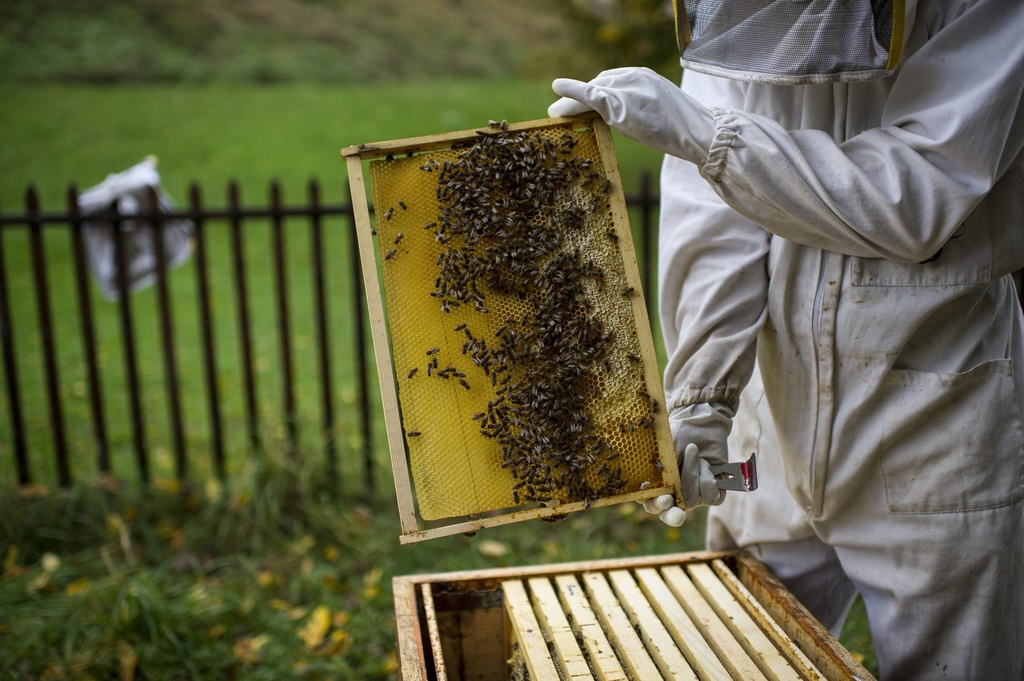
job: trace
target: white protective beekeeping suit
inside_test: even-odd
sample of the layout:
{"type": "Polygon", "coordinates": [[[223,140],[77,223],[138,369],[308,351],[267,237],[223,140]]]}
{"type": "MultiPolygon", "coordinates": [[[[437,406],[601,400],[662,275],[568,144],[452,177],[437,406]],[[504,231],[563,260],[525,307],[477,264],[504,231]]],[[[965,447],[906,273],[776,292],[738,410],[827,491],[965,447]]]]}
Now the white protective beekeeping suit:
{"type": "Polygon", "coordinates": [[[555,115],[593,108],[622,133],[667,152],[662,178],[661,317],[669,359],[666,383],[676,444],[702,440],[701,457],[722,455],[716,447],[737,408],[729,444],[735,458],[758,451],[761,489],[751,495],[733,494],[711,511],[708,536],[712,548],[744,546],[762,558],[824,623],[837,628],[857,591],[865,601],[883,679],[1024,679],[1024,540],[1024,320],[1010,273],[1024,265],[1024,3],[1011,0],[907,0],[902,60],[891,76],[861,81],[792,85],[746,82],[686,71],[681,92],[653,73],[632,69],[609,71],[589,83],[556,81],[555,115]]]}

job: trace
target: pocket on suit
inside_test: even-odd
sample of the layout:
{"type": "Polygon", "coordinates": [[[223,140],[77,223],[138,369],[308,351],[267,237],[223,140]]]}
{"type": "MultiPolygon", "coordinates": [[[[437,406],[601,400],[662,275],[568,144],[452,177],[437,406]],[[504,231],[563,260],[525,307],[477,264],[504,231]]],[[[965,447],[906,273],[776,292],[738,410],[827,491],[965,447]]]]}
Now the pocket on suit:
{"type": "Polygon", "coordinates": [[[996,507],[1024,498],[1024,430],[1010,360],[995,360],[983,363],[964,373],[946,374],[894,369],[886,379],[882,442],[882,468],[889,511],[895,513],[932,513],[965,511],[996,507]]]}

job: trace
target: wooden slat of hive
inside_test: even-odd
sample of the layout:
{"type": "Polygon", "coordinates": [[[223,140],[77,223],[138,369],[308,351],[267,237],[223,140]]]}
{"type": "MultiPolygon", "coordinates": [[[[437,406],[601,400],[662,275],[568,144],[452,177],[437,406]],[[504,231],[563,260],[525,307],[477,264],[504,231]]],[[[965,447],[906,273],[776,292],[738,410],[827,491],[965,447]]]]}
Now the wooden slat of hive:
{"type": "Polygon", "coordinates": [[[535,615],[525,588],[520,580],[509,580],[501,583],[505,599],[505,607],[512,625],[514,639],[519,647],[519,651],[523,656],[532,681],[560,681],[559,674],[553,662],[539,623],[535,615]]]}
{"type": "MultiPolygon", "coordinates": [[[[754,595],[757,600],[789,634],[798,644],[803,652],[830,681],[845,681],[849,679],[873,680],[874,678],[852,654],[805,608],[765,566],[748,554],[738,553],[731,557],[730,564],[740,582],[754,595]]],[[[717,557],[709,556],[706,560],[713,560],[717,557]]]]}
{"type": "Polygon", "coordinates": [[[576,577],[570,574],[563,574],[555,577],[559,598],[566,611],[572,616],[575,629],[581,633],[584,646],[588,652],[592,669],[600,681],[627,681],[627,676],[585,594],[576,577]]]}
{"type": "Polygon", "coordinates": [[[433,599],[432,588],[430,584],[422,584],[421,589],[421,595],[423,602],[429,639],[435,662],[435,670],[437,677],[437,681],[448,681],[444,663],[444,658],[442,646],[433,599]]]}
{"type": "Polygon", "coordinates": [[[661,575],[671,591],[682,606],[733,678],[744,681],[764,681],[766,677],[744,648],[689,579],[680,565],[669,565],[661,568],[661,575]]]}
{"type": "Polygon", "coordinates": [[[733,678],[717,656],[709,643],[701,634],[700,630],[683,608],[654,568],[639,568],[634,573],[646,597],[663,622],[690,665],[694,669],[701,681],[729,681],[733,678]]]}
{"type": "Polygon", "coordinates": [[[649,602],[634,580],[630,572],[626,570],[609,571],[608,576],[622,606],[665,678],[683,681],[697,681],[697,677],[649,602]]]}
{"type": "Polygon", "coordinates": [[[384,412],[400,519],[403,535],[416,532],[418,527],[409,467],[404,454],[404,442],[398,405],[397,386],[394,379],[390,348],[383,303],[376,266],[376,256],[371,234],[371,223],[360,156],[348,156],[346,160],[351,190],[351,198],[356,228],[364,290],[367,300],[367,309],[378,372],[378,379],[384,412]],[[403,452],[402,457],[395,454],[399,451],[403,452]]]}
{"type": "Polygon", "coordinates": [[[582,575],[583,582],[588,593],[593,607],[599,618],[613,646],[617,651],[629,674],[635,679],[660,679],[661,674],[629,620],[628,616],[617,600],[603,573],[597,572],[590,572],[582,575]]]}
{"type": "Polygon", "coordinates": [[[562,606],[549,580],[542,577],[536,577],[528,580],[528,584],[532,602],[547,640],[552,642],[557,657],[556,664],[560,666],[566,681],[593,681],[594,677],[580,647],[562,606]]]}
{"type": "Polygon", "coordinates": [[[799,681],[802,677],[789,663],[743,607],[720,580],[708,564],[689,564],[686,569],[694,584],[751,657],[766,676],[774,681],[799,681]]]}
{"type": "Polygon", "coordinates": [[[711,562],[712,569],[729,591],[762,627],[764,632],[789,661],[805,678],[826,681],[826,677],[820,672],[782,628],[739,580],[730,568],[722,560],[718,559],[711,562]]]}
{"type": "Polygon", "coordinates": [[[419,620],[417,613],[417,593],[413,579],[406,577],[398,577],[393,580],[393,589],[395,604],[395,622],[397,633],[396,641],[397,647],[396,654],[401,680],[418,681],[422,678],[421,672],[426,668],[426,663],[419,620]]]}

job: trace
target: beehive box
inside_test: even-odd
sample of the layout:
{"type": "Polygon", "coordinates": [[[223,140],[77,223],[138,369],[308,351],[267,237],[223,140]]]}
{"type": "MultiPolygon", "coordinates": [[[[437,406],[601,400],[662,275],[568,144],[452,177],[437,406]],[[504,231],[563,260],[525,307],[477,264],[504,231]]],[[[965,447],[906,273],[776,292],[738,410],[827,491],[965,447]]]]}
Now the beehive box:
{"type": "Polygon", "coordinates": [[[737,680],[872,679],[870,673],[809,613],[763,565],[744,552],[699,553],[401,577],[393,579],[400,677],[405,681],[492,681],[498,679],[545,681],[690,679],[737,680]]]}
{"type": "Polygon", "coordinates": [[[610,132],[598,116],[493,124],[480,129],[345,148],[369,311],[402,526],[403,543],[532,518],[551,519],[591,507],[678,493],[678,471],[665,412],[660,403],[661,383],[610,132]],[[375,214],[371,217],[364,177],[369,176],[375,214]]]}

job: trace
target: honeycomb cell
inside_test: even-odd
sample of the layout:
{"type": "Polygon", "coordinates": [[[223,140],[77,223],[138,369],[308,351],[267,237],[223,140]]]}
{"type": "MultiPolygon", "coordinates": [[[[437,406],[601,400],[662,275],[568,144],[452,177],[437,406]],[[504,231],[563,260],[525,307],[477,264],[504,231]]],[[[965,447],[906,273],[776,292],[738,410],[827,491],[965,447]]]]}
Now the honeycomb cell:
{"type": "Polygon", "coordinates": [[[588,501],[638,489],[641,482],[663,482],[655,427],[659,405],[646,382],[630,286],[620,239],[630,239],[628,225],[615,225],[609,197],[611,182],[592,128],[562,125],[515,132],[489,129],[472,142],[371,161],[370,176],[376,215],[376,236],[402,421],[420,516],[430,521],[550,502],[588,501]]]}

